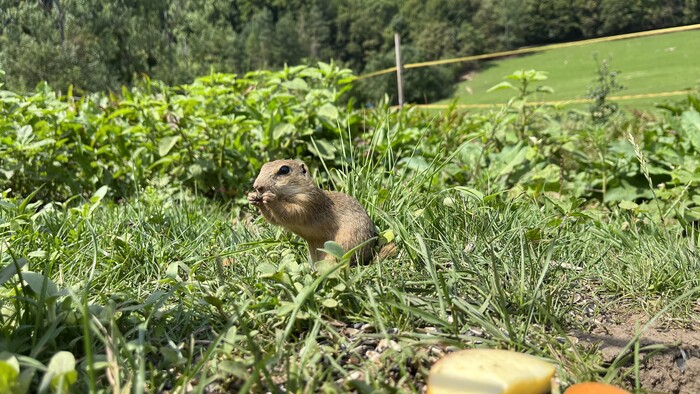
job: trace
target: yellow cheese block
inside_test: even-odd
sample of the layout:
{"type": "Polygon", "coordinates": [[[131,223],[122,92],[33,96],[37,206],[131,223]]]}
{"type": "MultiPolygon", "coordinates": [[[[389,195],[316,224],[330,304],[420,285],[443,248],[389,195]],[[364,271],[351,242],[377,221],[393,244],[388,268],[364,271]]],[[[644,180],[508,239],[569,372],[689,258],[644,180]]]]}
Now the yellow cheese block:
{"type": "Polygon", "coordinates": [[[554,365],[531,355],[506,350],[488,349],[470,349],[455,352],[443,357],[434,364],[429,372],[427,394],[545,394],[550,392],[551,385],[550,380],[553,376],[555,371],[554,365]]]}

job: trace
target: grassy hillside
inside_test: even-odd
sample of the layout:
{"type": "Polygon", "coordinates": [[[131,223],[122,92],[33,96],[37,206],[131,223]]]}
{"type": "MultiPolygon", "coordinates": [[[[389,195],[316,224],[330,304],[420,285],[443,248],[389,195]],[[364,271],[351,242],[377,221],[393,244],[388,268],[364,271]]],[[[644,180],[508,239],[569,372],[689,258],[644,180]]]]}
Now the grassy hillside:
{"type": "MultiPolygon", "coordinates": [[[[585,98],[588,88],[596,77],[596,65],[592,55],[597,53],[599,60],[611,58],[611,70],[620,71],[619,82],[626,88],[618,95],[631,95],[681,90],[696,87],[700,78],[700,67],[697,62],[700,57],[700,31],[691,31],[565,48],[487,62],[483,62],[481,69],[473,75],[470,80],[459,83],[452,98],[438,102],[447,103],[456,98],[459,104],[494,103],[505,103],[513,95],[512,91],[504,90],[487,93],[489,88],[502,81],[504,76],[520,69],[534,69],[548,72],[549,79],[543,83],[553,88],[555,93],[535,96],[540,100],[564,100],[585,98]]],[[[623,105],[636,105],[645,104],[666,99],[643,99],[626,102],[623,105]]]]}

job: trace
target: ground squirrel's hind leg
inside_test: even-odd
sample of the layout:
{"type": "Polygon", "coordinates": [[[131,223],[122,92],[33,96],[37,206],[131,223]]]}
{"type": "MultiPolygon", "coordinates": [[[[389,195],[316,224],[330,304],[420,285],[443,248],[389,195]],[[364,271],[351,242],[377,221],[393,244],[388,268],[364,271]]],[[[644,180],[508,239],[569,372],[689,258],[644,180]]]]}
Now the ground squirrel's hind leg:
{"type": "Polygon", "coordinates": [[[307,241],[309,252],[309,256],[311,260],[311,262],[316,262],[322,260],[326,258],[326,254],[318,250],[318,249],[323,248],[324,245],[310,242],[307,241]]]}
{"type": "Polygon", "coordinates": [[[375,235],[369,234],[361,236],[353,232],[354,233],[349,233],[344,236],[339,237],[335,240],[343,248],[346,253],[359,245],[365,243],[364,245],[355,251],[351,259],[351,264],[361,263],[360,264],[368,263],[374,254],[374,248],[376,244],[376,240],[369,240],[375,235]]]}

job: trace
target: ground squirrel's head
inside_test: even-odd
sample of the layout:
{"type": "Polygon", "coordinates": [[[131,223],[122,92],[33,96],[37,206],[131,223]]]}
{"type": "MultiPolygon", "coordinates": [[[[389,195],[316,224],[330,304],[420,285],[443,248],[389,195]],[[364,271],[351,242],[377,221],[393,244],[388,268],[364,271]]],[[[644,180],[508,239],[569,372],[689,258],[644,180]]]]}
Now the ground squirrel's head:
{"type": "Polygon", "coordinates": [[[255,181],[253,186],[256,192],[262,193],[269,191],[281,197],[307,193],[310,186],[316,188],[316,186],[310,175],[307,167],[303,162],[294,160],[276,160],[264,164],[261,169],[259,174],[255,181]]]}

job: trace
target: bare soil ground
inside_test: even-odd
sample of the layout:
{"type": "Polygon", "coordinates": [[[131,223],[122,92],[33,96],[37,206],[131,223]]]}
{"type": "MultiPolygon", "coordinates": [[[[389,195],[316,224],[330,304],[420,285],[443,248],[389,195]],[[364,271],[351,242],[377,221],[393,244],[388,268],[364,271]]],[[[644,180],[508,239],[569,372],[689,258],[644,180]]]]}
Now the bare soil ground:
{"type": "MultiPolygon", "coordinates": [[[[698,321],[680,324],[672,321],[659,319],[653,323],[649,329],[641,335],[640,352],[639,388],[644,392],[652,393],[695,394],[700,393],[700,334],[698,321]]],[[[611,363],[618,357],[635,335],[649,320],[648,316],[640,314],[628,314],[620,313],[606,316],[605,321],[595,325],[589,332],[578,332],[574,335],[585,345],[597,346],[600,353],[607,364],[611,363]]],[[[627,380],[629,390],[636,387],[634,372],[630,371],[627,380]]],[[[634,357],[631,348],[624,368],[629,369],[633,368],[634,357]]]]}

